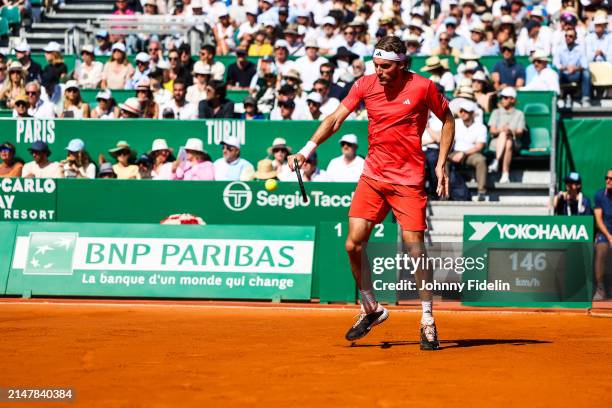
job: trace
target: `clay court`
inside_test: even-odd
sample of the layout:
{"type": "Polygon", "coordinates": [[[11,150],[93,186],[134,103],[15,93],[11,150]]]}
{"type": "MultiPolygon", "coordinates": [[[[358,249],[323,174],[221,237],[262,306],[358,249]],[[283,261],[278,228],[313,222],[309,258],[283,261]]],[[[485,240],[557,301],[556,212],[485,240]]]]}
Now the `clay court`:
{"type": "Polygon", "coordinates": [[[13,406],[154,407],[262,406],[357,406],[402,407],[413,405],[444,406],[541,406],[603,407],[612,405],[612,319],[587,315],[584,311],[568,312],[436,312],[443,350],[436,352],[421,352],[417,342],[420,311],[394,308],[389,320],[353,346],[342,338],[357,309],[295,306],[216,306],[205,303],[171,304],[166,303],[112,304],[53,303],[9,301],[0,304],[2,379],[0,386],[73,387],[77,398],[71,403],[18,403],[13,406]]]}

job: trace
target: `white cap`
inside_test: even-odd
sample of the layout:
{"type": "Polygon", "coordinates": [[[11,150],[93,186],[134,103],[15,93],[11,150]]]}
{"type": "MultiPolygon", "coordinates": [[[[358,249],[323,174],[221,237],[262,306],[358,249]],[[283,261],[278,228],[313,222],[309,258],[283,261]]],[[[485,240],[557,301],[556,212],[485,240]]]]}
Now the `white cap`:
{"type": "Polygon", "coordinates": [[[542,61],[546,61],[550,62],[550,58],[549,54],[545,51],[544,50],[536,49],[530,57],[531,61],[539,60],[542,61]]]}
{"type": "Polygon", "coordinates": [[[185,150],[191,150],[200,152],[205,153],[204,146],[204,144],[202,140],[198,138],[189,138],[186,143],[185,148],[185,150]]]}
{"type": "Polygon", "coordinates": [[[356,135],[354,134],[347,134],[343,136],[342,136],[339,142],[340,143],[347,143],[355,145],[358,145],[358,140],[356,135]]]}
{"type": "Polygon", "coordinates": [[[80,89],[78,82],[75,80],[70,80],[65,83],[64,90],[70,89],[73,88],[80,89]]]}
{"type": "Polygon", "coordinates": [[[15,52],[21,52],[26,53],[31,51],[31,49],[28,43],[24,41],[15,46],[14,49],[15,52]]]}
{"type": "Polygon", "coordinates": [[[317,92],[310,92],[307,97],[307,101],[311,101],[320,104],[322,104],[322,99],[321,95],[317,92]]]}
{"type": "Polygon", "coordinates": [[[126,47],[123,43],[117,42],[118,43],[114,43],[111,48],[112,51],[118,50],[124,53],[126,53],[126,47]]]}
{"type": "Polygon", "coordinates": [[[147,53],[143,52],[141,52],[137,54],[135,60],[140,62],[147,63],[150,61],[150,57],[147,53]]]}
{"type": "Polygon", "coordinates": [[[269,26],[274,27],[276,26],[276,22],[274,20],[270,19],[264,19],[263,23],[262,24],[264,27],[269,26]]]}
{"type": "Polygon", "coordinates": [[[91,45],[84,45],[81,49],[81,53],[86,52],[92,54],[94,53],[94,47],[91,45]]]}
{"type": "Polygon", "coordinates": [[[468,112],[472,112],[476,111],[477,108],[475,103],[469,100],[463,100],[460,105],[459,107],[460,109],[468,112]]]}
{"type": "Polygon", "coordinates": [[[517,93],[515,89],[512,87],[506,87],[501,91],[500,95],[506,97],[516,98],[517,97],[517,93]]]}
{"type": "Polygon", "coordinates": [[[475,72],[472,78],[473,81],[481,81],[486,82],[487,80],[486,76],[483,71],[479,71],[481,70],[475,72]]]}
{"type": "Polygon", "coordinates": [[[295,14],[296,17],[309,17],[310,15],[311,14],[307,11],[302,9],[299,9],[295,14]]]}
{"type": "Polygon", "coordinates": [[[54,41],[50,41],[44,48],[44,51],[47,52],[61,52],[61,48],[60,44],[54,41]]]}
{"type": "Polygon", "coordinates": [[[221,143],[221,145],[226,145],[234,147],[240,149],[241,146],[239,141],[237,137],[233,136],[228,136],[230,137],[225,137],[221,143]]]}
{"type": "Polygon", "coordinates": [[[135,114],[140,115],[142,112],[141,104],[139,100],[135,97],[129,97],[124,103],[120,104],[119,108],[135,114]]]}
{"type": "Polygon", "coordinates": [[[256,7],[249,7],[246,9],[246,13],[249,14],[257,16],[259,14],[258,7],[254,6],[256,7]]]}
{"type": "Polygon", "coordinates": [[[282,39],[278,39],[274,44],[274,48],[284,48],[289,49],[289,45],[287,41],[282,39]]]}
{"type": "Polygon", "coordinates": [[[464,70],[469,70],[474,71],[478,68],[478,64],[477,62],[473,60],[470,60],[466,62],[464,66],[464,70]]]}
{"type": "Polygon", "coordinates": [[[315,48],[319,49],[320,48],[316,39],[314,38],[309,38],[305,40],[305,48],[315,48]]]}
{"type": "Polygon", "coordinates": [[[109,89],[105,89],[100,91],[99,91],[96,96],[96,100],[99,99],[110,100],[112,97],[112,93],[109,89]]]}
{"type": "Polygon", "coordinates": [[[328,16],[323,19],[322,24],[323,25],[329,24],[330,25],[337,26],[336,21],[333,17],[329,16],[328,16]]]}
{"type": "Polygon", "coordinates": [[[600,13],[596,13],[594,17],[593,22],[594,25],[605,24],[607,25],[608,24],[608,20],[605,14],[600,13]]]}
{"type": "Polygon", "coordinates": [[[169,62],[166,60],[160,60],[157,64],[156,66],[157,68],[162,70],[169,69],[171,68],[169,62]]]}
{"type": "Polygon", "coordinates": [[[530,13],[531,16],[535,16],[544,17],[543,10],[544,9],[540,6],[534,6],[530,13]]]}
{"type": "Polygon", "coordinates": [[[201,61],[197,61],[194,65],[193,71],[193,75],[197,74],[206,75],[211,75],[212,71],[210,65],[205,63],[201,61]]]}

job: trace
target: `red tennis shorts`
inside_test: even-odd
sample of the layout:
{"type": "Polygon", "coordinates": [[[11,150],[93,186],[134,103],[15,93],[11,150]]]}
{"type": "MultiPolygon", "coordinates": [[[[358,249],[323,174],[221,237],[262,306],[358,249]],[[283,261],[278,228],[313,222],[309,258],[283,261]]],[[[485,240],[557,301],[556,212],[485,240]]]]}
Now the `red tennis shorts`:
{"type": "Polygon", "coordinates": [[[378,223],[382,222],[391,208],[403,230],[414,231],[426,231],[426,209],[427,197],[423,186],[412,186],[392,184],[375,180],[362,175],[358,183],[349,212],[349,217],[361,218],[378,223]]]}

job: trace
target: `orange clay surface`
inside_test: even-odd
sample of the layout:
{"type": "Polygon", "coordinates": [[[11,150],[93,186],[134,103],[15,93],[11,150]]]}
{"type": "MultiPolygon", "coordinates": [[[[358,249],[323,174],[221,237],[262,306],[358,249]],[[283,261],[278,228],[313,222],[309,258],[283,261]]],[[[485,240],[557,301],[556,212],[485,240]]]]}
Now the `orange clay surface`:
{"type": "Polygon", "coordinates": [[[3,302],[0,306],[0,387],[48,387],[71,386],[77,391],[73,403],[17,403],[16,407],[249,407],[253,406],[282,407],[310,406],[353,407],[461,406],[478,407],[612,407],[612,318],[586,316],[583,312],[559,313],[435,312],[443,349],[437,352],[420,352],[417,341],[420,312],[413,310],[393,309],[389,320],[352,346],[342,338],[357,309],[290,306],[269,307],[151,304],[82,304],[3,302]]]}

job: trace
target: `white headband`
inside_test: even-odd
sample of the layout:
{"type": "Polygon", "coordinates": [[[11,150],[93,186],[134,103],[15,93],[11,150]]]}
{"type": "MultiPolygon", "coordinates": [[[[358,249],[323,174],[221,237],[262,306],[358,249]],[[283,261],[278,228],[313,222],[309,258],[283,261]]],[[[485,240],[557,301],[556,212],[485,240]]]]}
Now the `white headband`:
{"type": "Polygon", "coordinates": [[[375,57],[392,61],[404,61],[405,59],[405,55],[403,54],[398,54],[394,52],[390,51],[386,51],[379,49],[375,49],[373,55],[373,57],[375,57]]]}

